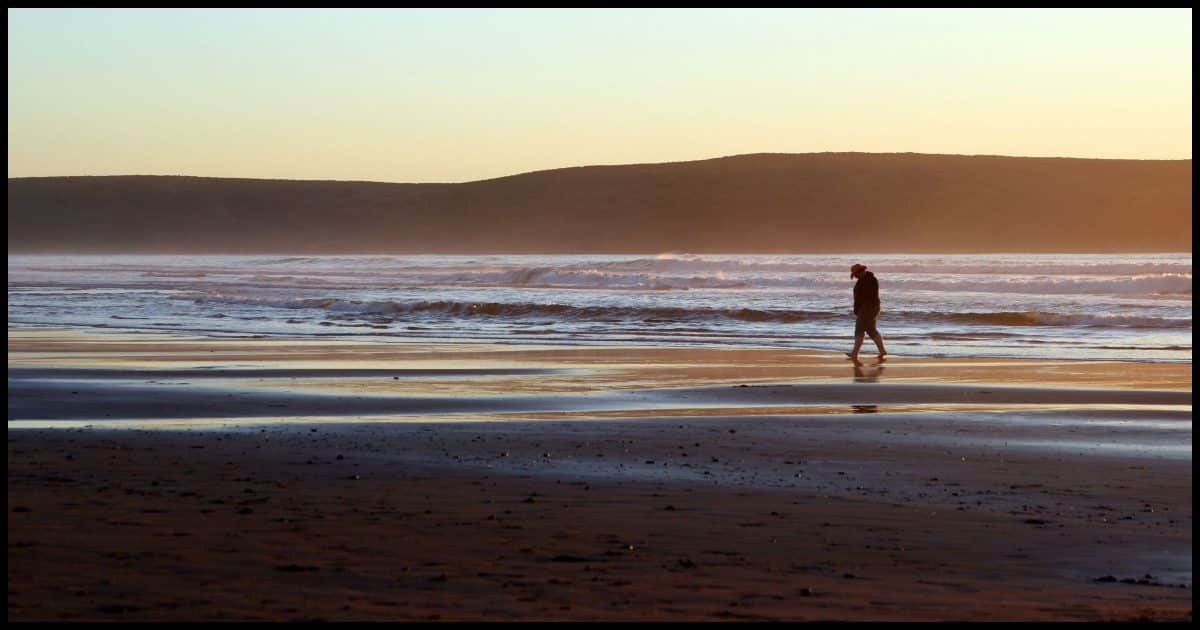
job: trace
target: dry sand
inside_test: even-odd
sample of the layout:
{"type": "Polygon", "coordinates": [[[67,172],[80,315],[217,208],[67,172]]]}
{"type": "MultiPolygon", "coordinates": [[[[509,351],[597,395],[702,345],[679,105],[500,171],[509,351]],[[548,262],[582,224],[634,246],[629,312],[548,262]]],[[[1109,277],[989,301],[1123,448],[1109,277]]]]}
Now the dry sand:
{"type": "Polygon", "coordinates": [[[758,349],[665,349],[201,339],[46,331],[9,331],[8,620],[1191,620],[1191,366],[1069,361],[912,359],[901,357],[859,368],[831,353],[758,349]]]}

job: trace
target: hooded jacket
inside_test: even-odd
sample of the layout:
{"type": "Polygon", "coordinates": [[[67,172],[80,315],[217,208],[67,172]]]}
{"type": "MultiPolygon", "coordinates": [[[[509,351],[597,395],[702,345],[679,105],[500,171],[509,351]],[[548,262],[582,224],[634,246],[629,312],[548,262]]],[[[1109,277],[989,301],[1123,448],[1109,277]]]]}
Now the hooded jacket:
{"type": "Polygon", "coordinates": [[[877,280],[871,271],[862,271],[854,287],[854,315],[862,315],[879,312],[880,308],[879,289],[877,280]]]}

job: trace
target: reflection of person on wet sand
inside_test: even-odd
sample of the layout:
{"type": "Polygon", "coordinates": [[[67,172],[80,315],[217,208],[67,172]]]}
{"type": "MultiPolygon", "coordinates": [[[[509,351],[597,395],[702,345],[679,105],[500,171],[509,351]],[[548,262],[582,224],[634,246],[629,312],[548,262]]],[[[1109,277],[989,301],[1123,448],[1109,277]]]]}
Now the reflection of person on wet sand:
{"type": "Polygon", "coordinates": [[[866,382],[874,382],[878,380],[884,369],[884,365],[874,365],[866,368],[863,363],[856,360],[854,363],[854,371],[855,381],[866,382]]]}
{"type": "Polygon", "coordinates": [[[855,343],[852,351],[846,354],[853,361],[857,362],[859,352],[864,340],[864,335],[869,335],[877,346],[879,359],[883,360],[887,354],[882,338],[876,327],[876,321],[881,311],[878,283],[873,273],[867,270],[867,266],[860,264],[854,264],[851,268],[851,277],[857,279],[854,289],[854,313],[856,317],[855,332],[855,343]]]}

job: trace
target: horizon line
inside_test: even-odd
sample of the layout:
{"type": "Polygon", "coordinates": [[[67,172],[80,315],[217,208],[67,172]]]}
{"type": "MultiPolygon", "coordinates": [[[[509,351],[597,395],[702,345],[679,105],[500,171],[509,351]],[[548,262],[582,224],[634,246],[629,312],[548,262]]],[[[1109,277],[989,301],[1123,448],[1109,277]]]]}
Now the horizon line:
{"type": "Polygon", "coordinates": [[[761,156],[861,155],[886,156],[902,155],[946,157],[976,157],[1043,160],[1137,161],[1142,162],[1180,162],[1191,161],[1192,157],[1184,158],[1108,158],[1061,156],[1030,156],[981,153],[975,154],[951,153],[899,152],[830,151],[789,153],[785,152],[763,152],[734,154],[705,158],[656,162],[599,163],[538,169],[479,179],[455,182],[443,181],[416,182],[344,179],[320,179],[277,177],[256,177],[136,173],[112,174],[9,176],[8,180],[119,177],[168,177],[202,179],[249,180],[257,181],[320,182],[419,185],[449,185],[485,182],[531,174],[573,169],[639,166],[653,166],[694,163],[737,158],[761,156]]]}

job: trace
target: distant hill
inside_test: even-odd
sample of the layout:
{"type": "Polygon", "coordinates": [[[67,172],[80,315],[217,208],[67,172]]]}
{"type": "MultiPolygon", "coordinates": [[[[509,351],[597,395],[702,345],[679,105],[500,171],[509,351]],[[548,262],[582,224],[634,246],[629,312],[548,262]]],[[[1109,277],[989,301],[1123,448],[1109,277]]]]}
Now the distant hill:
{"type": "Polygon", "coordinates": [[[690,162],[566,168],[458,184],[418,184],[145,176],[10,178],[8,185],[8,245],[10,253],[48,252],[309,253],[617,253],[683,252],[806,253],[841,252],[1092,252],[1191,251],[1191,160],[1120,160],[907,154],[824,153],[816,154],[754,154],[690,162]]]}

